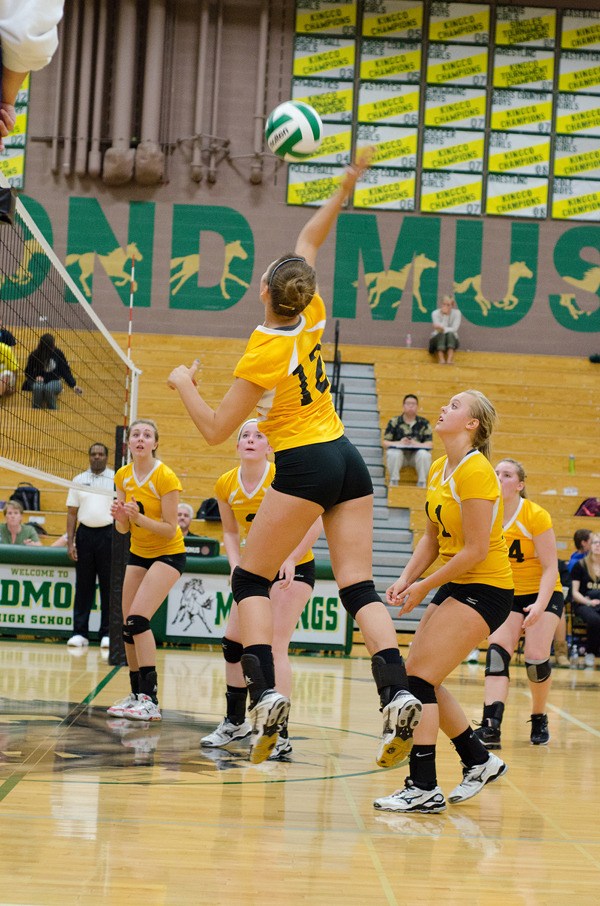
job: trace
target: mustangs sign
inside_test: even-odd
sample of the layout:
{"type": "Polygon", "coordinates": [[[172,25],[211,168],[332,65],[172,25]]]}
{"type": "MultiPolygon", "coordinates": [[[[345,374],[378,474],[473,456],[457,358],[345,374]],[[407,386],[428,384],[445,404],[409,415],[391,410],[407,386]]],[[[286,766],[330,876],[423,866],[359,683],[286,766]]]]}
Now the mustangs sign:
{"type": "MultiPolygon", "coordinates": [[[[224,634],[227,621],[233,602],[227,575],[190,574],[185,573],[175,585],[168,596],[165,633],[166,639],[204,643],[219,642],[224,634]]],[[[292,637],[292,647],[340,650],[346,649],[347,625],[347,615],[340,603],[336,583],[325,580],[317,580],[314,590],[292,637]]]]}

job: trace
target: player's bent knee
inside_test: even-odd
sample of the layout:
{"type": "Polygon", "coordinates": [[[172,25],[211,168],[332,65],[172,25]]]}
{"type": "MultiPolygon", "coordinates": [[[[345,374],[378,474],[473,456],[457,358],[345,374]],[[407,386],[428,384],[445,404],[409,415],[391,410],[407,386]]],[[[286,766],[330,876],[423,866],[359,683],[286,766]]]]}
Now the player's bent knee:
{"type": "Polygon", "coordinates": [[[150,630],[150,620],[143,616],[138,614],[134,614],[128,616],[125,624],[132,637],[150,630]]]}
{"type": "Polygon", "coordinates": [[[509,667],[511,656],[508,651],[495,643],[491,643],[488,649],[486,657],[485,676],[504,676],[509,678],[509,667]]]}
{"type": "Polygon", "coordinates": [[[550,659],[545,660],[525,661],[526,668],[528,679],[533,683],[542,683],[549,679],[551,672],[551,668],[550,659]]]}
{"type": "Polygon", "coordinates": [[[227,663],[240,663],[243,651],[243,645],[224,636],[221,641],[221,644],[224,658],[227,663]]]}
{"type": "Polygon", "coordinates": [[[382,603],[380,598],[376,591],[373,580],[365,580],[340,589],[339,593],[342,604],[348,613],[355,618],[360,609],[368,604],[379,602],[382,603]]]}
{"type": "Polygon", "coordinates": [[[408,683],[410,692],[423,704],[437,704],[437,698],[434,685],[419,676],[408,675],[408,683]]]}
{"type": "Polygon", "coordinates": [[[269,598],[269,592],[272,582],[271,580],[248,571],[239,566],[236,566],[232,575],[231,583],[233,598],[238,605],[245,599],[249,597],[264,597],[269,598]]]}

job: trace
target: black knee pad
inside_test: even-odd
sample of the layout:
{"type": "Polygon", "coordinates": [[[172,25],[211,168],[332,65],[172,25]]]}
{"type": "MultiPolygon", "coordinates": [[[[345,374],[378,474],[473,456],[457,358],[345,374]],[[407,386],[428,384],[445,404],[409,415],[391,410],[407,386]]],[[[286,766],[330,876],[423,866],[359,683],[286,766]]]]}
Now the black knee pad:
{"type": "Polygon", "coordinates": [[[339,590],[340,599],[347,612],[354,618],[360,609],[364,606],[371,603],[378,602],[382,603],[380,598],[375,589],[373,580],[368,580],[359,582],[339,590]]]}
{"type": "Polygon", "coordinates": [[[241,643],[233,641],[224,636],[221,641],[222,649],[224,658],[227,663],[240,663],[243,651],[243,646],[241,643]]]}
{"type": "Polygon", "coordinates": [[[125,624],[132,637],[150,630],[150,621],[141,615],[137,614],[134,614],[127,617],[126,624],[125,624]]]}
{"type": "Polygon", "coordinates": [[[256,596],[269,598],[269,591],[273,581],[263,577],[252,573],[236,565],[232,575],[231,584],[234,601],[239,605],[245,598],[256,596]]]}
{"type": "Polygon", "coordinates": [[[124,644],[134,644],[132,634],[128,626],[125,623],[122,628],[122,636],[124,644]]]}
{"type": "Polygon", "coordinates": [[[526,669],[528,678],[532,683],[542,683],[549,679],[552,671],[549,659],[541,661],[531,661],[525,660],[526,669]]]}
{"type": "Polygon", "coordinates": [[[437,698],[434,685],[418,676],[408,675],[408,683],[410,692],[423,704],[437,704],[437,698]]]}
{"type": "Polygon", "coordinates": [[[509,679],[509,667],[511,656],[507,650],[493,642],[488,648],[486,656],[485,676],[505,676],[509,679]]]}

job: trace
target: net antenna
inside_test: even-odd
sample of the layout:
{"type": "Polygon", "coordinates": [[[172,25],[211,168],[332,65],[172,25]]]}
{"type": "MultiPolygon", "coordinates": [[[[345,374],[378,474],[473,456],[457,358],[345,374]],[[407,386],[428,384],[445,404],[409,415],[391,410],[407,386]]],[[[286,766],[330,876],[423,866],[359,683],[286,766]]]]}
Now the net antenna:
{"type": "Polygon", "coordinates": [[[0,295],[0,326],[11,350],[18,363],[14,394],[0,397],[0,466],[23,475],[66,487],[72,487],[72,478],[81,471],[89,447],[96,442],[114,450],[116,428],[131,422],[136,417],[139,371],[131,360],[131,331],[134,285],[134,262],[132,270],[128,351],[124,353],[70,276],[19,198],[15,197],[5,177],[0,175],[0,295]],[[53,408],[51,388],[31,376],[47,351],[48,343],[40,339],[50,333],[57,351],[44,366],[46,377],[53,371],[60,377],[59,393],[53,408]],[[33,362],[29,356],[36,348],[39,354],[33,362]]]}

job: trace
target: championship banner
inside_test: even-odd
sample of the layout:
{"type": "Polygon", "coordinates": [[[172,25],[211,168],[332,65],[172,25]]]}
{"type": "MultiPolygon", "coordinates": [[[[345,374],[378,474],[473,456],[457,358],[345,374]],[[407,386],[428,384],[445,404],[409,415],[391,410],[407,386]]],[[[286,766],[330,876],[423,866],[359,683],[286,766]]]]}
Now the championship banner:
{"type": "Polygon", "coordinates": [[[552,217],[556,219],[600,222],[600,182],[582,180],[560,179],[554,179],[552,210],[552,217]]]}
{"type": "Polygon", "coordinates": [[[492,101],[491,128],[500,131],[524,131],[550,135],[552,118],[552,93],[540,93],[502,90],[493,90],[492,101]]]}
{"type": "MultiPolygon", "coordinates": [[[[169,592],[167,601],[165,634],[167,639],[197,643],[218,643],[224,634],[233,601],[228,575],[184,573],[169,592]]],[[[317,579],[314,589],[292,637],[291,646],[308,645],[315,648],[345,648],[347,615],[339,600],[337,585],[333,581],[317,579]]]]}
{"type": "Polygon", "coordinates": [[[580,53],[576,51],[562,51],[559,66],[559,90],[566,92],[585,92],[589,94],[600,94],[600,53],[580,53]]]}
{"type": "Polygon", "coordinates": [[[422,40],[423,4],[414,0],[364,0],[364,8],[362,32],[363,36],[376,38],[383,37],[402,38],[418,41],[422,40]]]}
{"type": "Polygon", "coordinates": [[[490,9],[488,5],[482,5],[447,2],[432,2],[431,7],[431,12],[429,28],[429,42],[439,42],[458,41],[466,43],[489,44],[490,9]]]}
{"type": "Polygon", "coordinates": [[[537,7],[505,6],[498,6],[496,12],[495,44],[511,46],[515,45],[554,48],[556,32],[556,9],[541,9],[537,7]]]}
{"type": "Polygon", "coordinates": [[[354,76],[355,52],[355,41],[341,38],[331,38],[319,36],[312,38],[297,35],[294,44],[293,76],[301,78],[325,77],[341,80],[352,80],[354,76]]]}
{"type": "Polygon", "coordinates": [[[411,170],[416,168],[418,134],[416,128],[405,128],[392,126],[374,125],[357,125],[357,148],[370,147],[374,148],[374,156],[371,162],[371,169],[384,166],[411,170]]]}
{"type": "Polygon", "coordinates": [[[595,139],[558,135],[555,140],[554,153],[554,177],[586,176],[592,179],[600,179],[600,139],[595,139]]]}
{"type": "Polygon", "coordinates": [[[478,175],[441,172],[429,172],[423,171],[421,185],[421,212],[464,214],[477,215],[481,214],[482,186],[482,177],[478,175]]]}
{"type": "Polygon", "coordinates": [[[428,51],[427,76],[427,83],[432,85],[447,84],[455,84],[467,86],[483,86],[487,84],[488,48],[472,48],[468,46],[443,44],[431,44],[428,51]]]}
{"type": "Polygon", "coordinates": [[[431,127],[446,126],[453,126],[457,128],[483,129],[485,125],[486,107],[487,102],[485,89],[462,88],[453,86],[439,87],[428,86],[426,90],[425,121],[425,126],[431,127]]]}
{"type": "Polygon", "coordinates": [[[352,119],[353,99],[353,84],[346,82],[315,79],[292,79],[292,99],[310,104],[318,112],[322,119],[334,122],[345,122],[350,123],[352,119]]]}
{"type": "Polygon", "coordinates": [[[310,162],[321,164],[325,163],[330,164],[346,165],[350,163],[351,157],[351,151],[352,131],[350,126],[333,124],[334,123],[323,123],[323,136],[321,145],[315,153],[311,155],[310,162]]]}
{"type": "Polygon", "coordinates": [[[556,132],[566,134],[583,134],[589,136],[600,136],[600,98],[591,95],[559,93],[556,104],[556,132]]]}
{"type": "Polygon", "coordinates": [[[562,21],[562,34],[561,47],[565,49],[580,49],[600,51],[600,10],[585,10],[565,10],[562,21]]]}
{"type": "Polygon", "coordinates": [[[552,91],[554,74],[554,53],[549,50],[541,50],[530,48],[496,48],[493,73],[493,87],[498,88],[520,87],[538,91],[552,91]]]}
{"type": "MultiPolygon", "coordinates": [[[[0,563],[0,634],[3,626],[11,630],[49,630],[58,634],[73,635],[73,609],[75,594],[75,567],[62,567],[32,564],[14,564],[0,563]]],[[[98,632],[100,625],[100,606],[98,590],[90,618],[90,632],[98,632]]]]}
{"type": "Polygon", "coordinates": [[[344,170],[341,166],[308,164],[292,164],[288,166],[287,204],[294,205],[319,206],[329,199],[338,187],[342,179],[344,170]]]}
{"type": "Polygon", "coordinates": [[[497,175],[489,175],[487,181],[487,193],[486,214],[491,215],[544,219],[547,215],[548,195],[548,179],[523,176],[497,175]]]}
{"type": "Polygon", "coordinates": [[[488,171],[496,173],[513,172],[525,175],[547,176],[549,171],[550,149],[550,136],[535,136],[524,134],[505,132],[492,132],[489,141],[488,171]]]}
{"type": "Polygon", "coordinates": [[[368,40],[362,42],[360,69],[360,78],[366,80],[386,79],[390,81],[416,83],[420,82],[422,52],[420,45],[401,42],[368,40]]]}
{"type": "Polygon", "coordinates": [[[5,150],[0,153],[0,171],[8,181],[12,188],[22,189],[24,185],[25,151],[27,135],[28,112],[30,93],[30,74],[26,78],[18,92],[15,103],[16,118],[15,127],[12,133],[4,139],[5,150]]]}
{"type": "Polygon", "coordinates": [[[484,133],[451,129],[425,129],[424,134],[424,140],[422,165],[424,169],[433,170],[451,170],[482,173],[483,167],[484,143],[484,133]]]}
{"type": "Polygon", "coordinates": [[[300,34],[332,33],[351,36],[355,34],[356,28],[356,2],[345,0],[320,0],[316,3],[312,0],[296,0],[296,16],[295,31],[300,34]]]}
{"type": "Polygon", "coordinates": [[[391,124],[409,126],[418,124],[419,100],[420,94],[418,86],[400,84],[391,82],[362,82],[359,89],[358,121],[365,123],[381,121],[391,124]]]}
{"type": "Polygon", "coordinates": [[[377,168],[369,171],[358,181],[354,192],[353,203],[355,208],[375,208],[382,210],[413,211],[415,207],[415,171],[405,171],[389,168],[377,168]]]}

